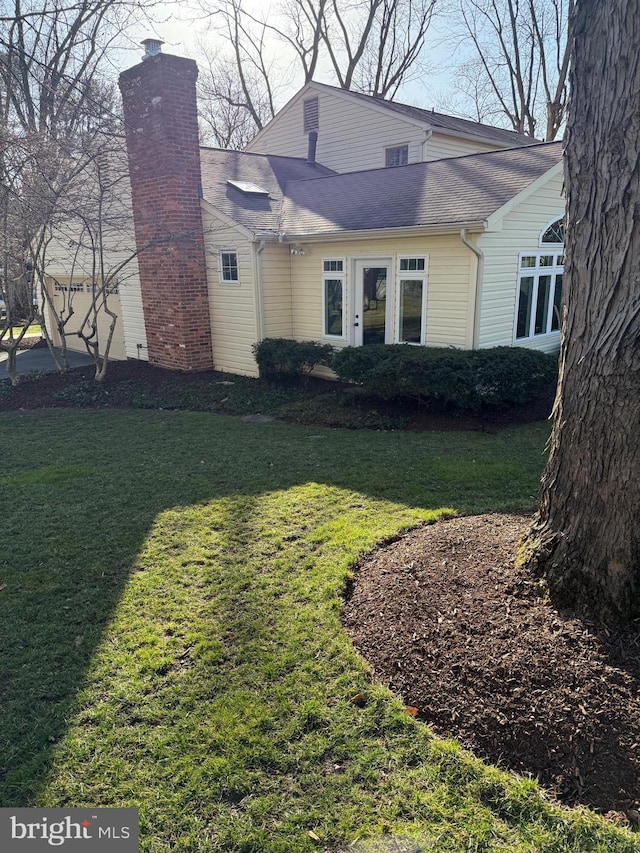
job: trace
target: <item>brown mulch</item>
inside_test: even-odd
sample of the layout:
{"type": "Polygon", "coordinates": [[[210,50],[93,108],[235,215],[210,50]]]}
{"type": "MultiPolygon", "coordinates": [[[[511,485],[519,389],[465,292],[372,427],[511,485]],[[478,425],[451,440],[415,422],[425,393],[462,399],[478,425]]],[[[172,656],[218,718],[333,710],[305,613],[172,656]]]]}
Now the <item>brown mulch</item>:
{"type": "Polygon", "coordinates": [[[453,519],[421,527],[362,559],[345,607],[344,622],[358,650],[373,666],[376,678],[400,694],[405,705],[418,707],[420,717],[440,735],[454,737],[475,754],[505,768],[537,777],[541,784],[565,804],[583,803],[620,821],[637,822],[640,791],[640,620],[622,631],[584,622],[553,609],[536,579],[517,575],[513,560],[518,541],[531,520],[525,516],[497,514],[453,519]]]}
{"type": "MultiPolygon", "coordinates": [[[[417,405],[409,403],[402,409],[398,402],[386,404],[373,400],[369,404],[378,413],[393,415],[404,414],[407,419],[406,430],[417,431],[433,430],[446,431],[471,430],[475,431],[496,432],[502,428],[548,419],[553,399],[553,388],[538,398],[524,405],[507,409],[488,410],[480,414],[466,413],[429,412],[417,405]]],[[[95,371],[92,366],[72,369],[65,374],[52,373],[35,378],[23,377],[10,396],[3,396],[0,392],[0,410],[33,409],[53,407],[78,408],[86,405],[56,398],[56,394],[83,379],[92,379],[95,371]]],[[[146,362],[131,359],[110,362],[104,386],[115,386],[121,382],[144,382],[146,386],[159,388],[166,382],[175,382],[177,375],[183,388],[210,379],[214,381],[229,375],[209,372],[179,373],[152,366],[146,362]]],[[[339,384],[333,381],[310,377],[304,381],[308,390],[318,395],[334,393],[339,384]]],[[[46,347],[45,341],[38,341],[38,346],[46,347]]]]}

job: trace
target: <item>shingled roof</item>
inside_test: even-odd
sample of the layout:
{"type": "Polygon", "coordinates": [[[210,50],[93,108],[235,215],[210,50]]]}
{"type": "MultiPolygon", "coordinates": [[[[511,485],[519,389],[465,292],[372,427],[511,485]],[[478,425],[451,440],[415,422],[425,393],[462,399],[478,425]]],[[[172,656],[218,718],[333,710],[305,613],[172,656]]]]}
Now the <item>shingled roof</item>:
{"type": "Polygon", "coordinates": [[[537,145],[380,169],[337,174],[323,166],[295,158],[206,148],[201,150],[203,197],[238,224],[257,234],[284,238],[415,227],[458,226],[482,222],[561,160],[562,143],[542,143],[537,145]],[[250,182],[265,190],[264,196],[243,192],[228,181],[250,182]]]}
{"type": "Polygon", "coordinates": [[[201,178],[204,198],[236,222],[254,232],[278,234],[280,213],[285,185],[289,182],[336,174],[331,170],[319,164],[309,164],[305,159],[271,155],[266,155],[211,148],[201,148],[201,178]],[[243,192],[227,181],[252,183],[264,189],[268,195],[257,195],[243,192]]]}
{"type": "Polygon", "coordinates": [[[360,231],[417,227],[462,226],[484,221],[560,161],[562,157],[562,143],[543,143],[537,145],[406,165],[399,167],[356,172],[303,181],[292,181],[287,184],[280,223],[281,234],[286,238],[360,231]]]}
{"type": "Polygon", "coordinates": [[[280,157],[269,154],[249,154],[243,151],[230,151],[219,148],[200,148],[200,159],[202,178],[202,193],[205,199],[240,225],[254,232],[278,234],[280,211],[285,186],[290,182],[336,174],[318,163],[310,163],[298,157],[280,157]],[[267,195],[244,193],[228,181],[250,182],[264,189],[267,195]]]}
{"type": "Polygon", "coordinates": [[[513,131],[478,122],[441,113],[349,90],[342,89],[322,83],[314,83],[314,85],[331,90],[393,112],[398,113],[425,123],[444,132],[449,131],[456,135],[486,140],[507,147],[526,146],[534,144],[540,141],[530,136],[513,131]]]}

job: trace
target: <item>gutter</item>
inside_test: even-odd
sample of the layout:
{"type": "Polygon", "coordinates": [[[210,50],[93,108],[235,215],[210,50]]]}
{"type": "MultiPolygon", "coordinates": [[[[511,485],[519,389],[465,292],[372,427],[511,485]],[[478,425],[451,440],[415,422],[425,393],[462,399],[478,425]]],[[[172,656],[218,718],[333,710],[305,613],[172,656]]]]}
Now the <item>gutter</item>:
{"type": "Polygon", "coordinates": [[[484,254],[475,243],[469,240],[467,228],[460,229],[460,238],[462,242],[476,257],[476,275],[474,305],[473,331],[472,342],[472,349],[477,349],[479,340],[482,286],[484,267],[484,254]]]}
{"type": "Polygon", "coordinates": [[[265,247],[265,240],[261,239],[254,252],[254,301],[256,313],[256,327],[257,343],[261,342],[264,338],[264,322],[263,301],[262,278],[262,270],[261,255],[265,247]]]}
{"type": "Polygon", "coordinates": [[[378,237],[398,237],[420,235],[459,235],[461,227],[463,231],[486,231],[486,219],[483,220],[472,220],[464,224],[460,222],[448,224],[432,225],[403,226],[387,228],[352,230],[348,231],[342,231],[282,233],[277,237],[278,241],[287,243],[294,242],[300,243],[352,241],[358,239],[368,239],[378,237]]]}

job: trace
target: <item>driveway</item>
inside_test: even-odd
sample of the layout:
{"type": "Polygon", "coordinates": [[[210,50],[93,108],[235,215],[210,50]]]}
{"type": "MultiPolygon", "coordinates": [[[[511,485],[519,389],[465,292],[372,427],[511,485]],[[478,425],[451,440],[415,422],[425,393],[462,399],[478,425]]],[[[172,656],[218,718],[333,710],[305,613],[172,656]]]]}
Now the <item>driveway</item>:
{"type": "MultiPolygon", "coordinates": [[[[21,375],[26,375],[33,372],[55,372],[56,368],[48,347],[38,347],[18,352],[17,359],[17,372],[21,375]]],[[[67,351],[67,356],[70,367],[78,367],[93,364],[91,357],[85,353],[67,351]]],[[[0,352],[0,380],[7,379],[6,362],[8,357],[6,352],[0,352]]]]}

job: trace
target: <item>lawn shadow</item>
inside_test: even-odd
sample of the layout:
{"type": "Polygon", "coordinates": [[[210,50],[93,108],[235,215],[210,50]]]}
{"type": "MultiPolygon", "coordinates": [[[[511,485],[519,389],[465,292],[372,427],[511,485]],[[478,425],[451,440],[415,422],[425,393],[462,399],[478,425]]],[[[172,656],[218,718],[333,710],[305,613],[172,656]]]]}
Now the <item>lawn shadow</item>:
{"type": "MultiPolygon", "coordinates": [[[[256,424],[204,414],[151,412],[87,412],[49,410],[42,413],[5,413],[0,423],[4,473],[0,479],[5,498],[3,522],[7,547],[0,563],[1,646],[5,657],[0,683],[3,722],[0,728],[0,806],[17,806],[35,803],[49,773],[55,750],[82,703],[82,691],[95,654],[133,572],[139,554],[158,516],[169,509],[224,499],[252,499],[312,482],[421,510],[448,506],[466,512],[530,505],[535,491],[546,427],[531,427],[518,434],[483,435],[352,433],[270,424],[256,424]]],[[[269,614],[237,612],[227,630],[238,630],[239,621],[268,632],[269,614]]],[[[251,524],[250,504],[240,500],[237,531],[251,524]]],[[[183,546],[167,540],[166,551],[183,546]]],[[[339,518],[339,504],[330,511],[339,518]]],[[[363,530],[368,524],[363,508],[363,530]]]]}

